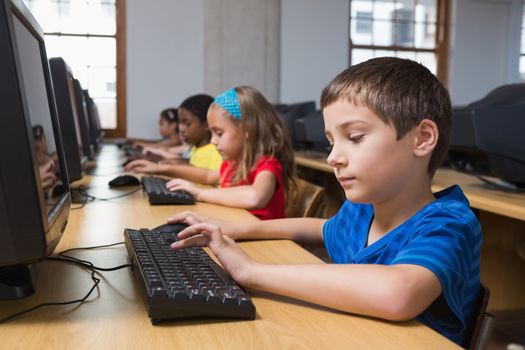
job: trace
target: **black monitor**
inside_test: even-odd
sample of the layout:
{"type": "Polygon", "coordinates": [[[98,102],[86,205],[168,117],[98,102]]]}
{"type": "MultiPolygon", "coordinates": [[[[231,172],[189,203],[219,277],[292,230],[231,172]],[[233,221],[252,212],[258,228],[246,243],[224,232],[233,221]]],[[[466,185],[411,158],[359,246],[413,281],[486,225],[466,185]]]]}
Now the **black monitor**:
{"type": "Polygon", "coordinates": [[[294,130],[295,130],[295,120],[298,118],[303,117],[315,111],[316,106],[314,101],[307,101],[291,104],[281,104],[273,105],[278,114],[283,120],[284,124],[287,129],[291,144],[295,149],[297,146],[297,142],[294,130]]]}
{"type": "Polygon", "coordinates": [[[74,78],[70,68],[63,59],[59,57],[49,59],[49,62],[56,101],[57,110],[65,154],[68,177],[71,182],[82,178],[84,167],[87,160],[84,152],[82,135],[80,123],[81,114],[76,98],[74,83],[74,78]]]}
{"type": "Polygon", "coordinates": [[[44,258],[54,250],[60,239],[67,223],[70,206],[70,199],[67,176],[56,111],[54,95],[44,43],[43,32],[21,0],[0,0],[0,103],[1,107],[0,130],[0,147],[3,151],[0,160],[0,299],[19,298],[33,293],[34,263],[44,258]],[[64,184],[62,191],[53,191],[56,184],[64,184]]]}
{"type": "Polygon", "coordinates": [[[502,86],[492,91],[485,97],[466,106],[453,108],[453,126],[451,130],[448,158],[450,164],[457,169],[475,175],[487,180],[484,176],[494,177],[503,180],[503,183],[518,188],[525,188],[525,143],[523,137],[525,126],[525,83],[502,86]]]}
{"type": "Polygon", "coordinates": [[[88,118],[87,105],[81,84],[77,79],[74,79],[74,87],[75,99],[78,106],[77,110],[79,113],[80,129],[82,137],[83,146],[84,154],[87,156],[88,160],[94,160],[94,154],[95,150],[91,141],[88,118]]]}
{"type": "Polygon", "coordinates": [[[84,95],[86,103],[86,107],[88,118],[89,127],[90,135],[91,142],[96,152],[99,150],[100,143],[101,141],[102,131],[100,127],[100,124],[97,107],[93,100],[90,96],[88,90],[83,90],[84,95]]]}
{"type": "Polygon", "coordinates": [[[295,119],[295,133],[297,148],[301,150],[319,152],[325,154],[329,154],[330,146],[325,134],[325,130],[323,116],[321,110],[317,110],[301,118],[295,119]]]}

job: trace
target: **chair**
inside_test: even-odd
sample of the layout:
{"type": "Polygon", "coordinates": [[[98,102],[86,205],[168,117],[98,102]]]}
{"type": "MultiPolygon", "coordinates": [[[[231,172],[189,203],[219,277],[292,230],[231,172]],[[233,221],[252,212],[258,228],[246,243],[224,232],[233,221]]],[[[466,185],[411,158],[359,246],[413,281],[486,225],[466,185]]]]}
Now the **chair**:
{"type": "Polygon", "coordinates": [[[289,194],[286,202],[285,215],[287,217],[323,217],[324,207],[324,200],[325,190],[321,187],[300,178],[295,178],[295,180],[297,187],[289,194]]]}
{"type": "Polygon", "coordinates": [[[472,350],[482,350],[486,349],[487,345],[495,324],[495,316],[486,312],[486,310],[490,294],[490,289],[481,282],[480,292],[476,302],[476,311],[472,317],[471,321],[466,333],[462,346],[467,349],[472,350]]]}

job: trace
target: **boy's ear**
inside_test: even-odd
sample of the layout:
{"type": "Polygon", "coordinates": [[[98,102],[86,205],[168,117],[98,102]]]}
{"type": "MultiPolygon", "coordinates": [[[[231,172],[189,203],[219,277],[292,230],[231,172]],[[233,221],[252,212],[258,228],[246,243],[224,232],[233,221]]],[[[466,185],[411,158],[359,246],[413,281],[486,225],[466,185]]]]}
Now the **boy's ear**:
{"type": "Polygon", "coordinates": [[[435,122],[429,119],[423,119],[420,123],[416,128],[415,141],[414,150],[414,154],[418,157],[423,157],[432,153],[436,146],[439,137],[439,133],[437,125],[435,122]]]}

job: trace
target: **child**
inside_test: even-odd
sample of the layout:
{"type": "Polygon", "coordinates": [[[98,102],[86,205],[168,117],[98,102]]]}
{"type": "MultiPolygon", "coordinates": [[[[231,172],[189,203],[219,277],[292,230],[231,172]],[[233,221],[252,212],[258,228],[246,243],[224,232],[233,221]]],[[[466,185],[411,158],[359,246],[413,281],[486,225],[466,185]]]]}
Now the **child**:
{"type": "Polygon", "coordinates": [[[481,238],[480,226],[460,188],[453,186],[437,193],[431,193],[431,179],[446,152],[451,120],[451,106],[447,90],[425,67],[410,60],[385,57],[373,59],[351,67],[339,74],[323,91],[321,99],[326,134],[332,148],[327,160],[344,190],[347,200],[332,219],[299,218],[240,224],[210,221],[191,213],[181,213],[170,218],[168,222],[184,222],[192,226],[179,233],[180,241],[172,244],[174,250],[193,245],[209,246],[224,267],[238,283],[248,288],[255,288],[304,300],[344,311],[397,321],[415,318],[457,343],[461,343],[473,315],[474,302],[480,290],[479,265],[481,238]],[[261,239],[266,238],[292,239],[309,244],[324,244],[334,264],[278,266],[260,264],[251,259],[235,244],[234,239],[261,239]]]}
{"type": "Polygon", "coordinates": [[[282,122],[271,105],[260,92],[253,88],[244,86],[230,89],[217,97],[208,112],[208,120],[212,133],[212,143],[216,145],[223,159],[220,171],[212,181],[220,181],[220,188],[201,188],[187,181],[175,179],[167,183],[167,187],[171,190],[183,189],[193,194],[196,200],[246,209],[263,220],[284,217],[285,193],[292,182],[294,171],[293,153],[282,122]]]}
{"type": "Polygon", "coordinates": [[[217,173],[223,160],[214,145],[210,143],[211,133],[206,120],[207,111],[214,99],[209,95],[199,94],[190,97],[183,101],[178,110],[180,136],[183,142],[192,146],[189,158],[189,164],[159,164],[143,159],[133,161],[125,166],[125,170],[136,172],[160,174],[168,176],[184,178],[203,183],[209,183],[210,173],[217,173]]]}
{"type": "Polygon", "coordinates": [[[178,146],[182,143],[179,137],[178,130],[178,113],[176,108],[169,108],[162,110],[159,116],[159,133],[163,139],[160,141],[133,140],[133,147],[154,147],[152,148],[165,147],[178,146]]]}
{"type": "Polygon", "coordinates": [[[179,134],[179,127],[178,112],[176,108],[169,108],[162,111],[159,120],[159,132],[163,138],[162,141],[153,143],[151,142],[135,142],[133,146],[139,146],[143,148],[142,153],[146,156],[150,154],[158,156],[165,159],[182,159],[184,153],[189,151],[189,147],[187,144],[183,143],[179,134]]]}

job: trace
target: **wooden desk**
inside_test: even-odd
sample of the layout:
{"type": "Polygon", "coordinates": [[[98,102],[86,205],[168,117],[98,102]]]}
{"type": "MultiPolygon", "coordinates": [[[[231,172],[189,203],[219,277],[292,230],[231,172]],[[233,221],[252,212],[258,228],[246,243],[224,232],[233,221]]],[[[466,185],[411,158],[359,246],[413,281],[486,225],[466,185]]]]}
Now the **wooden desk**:
{"type": "MultiPolygon", "coordinates": [[[[287,298],[256,291],[251,292],[257,311],[256,321],[201,320],[165,322],[153,327],[148,317],[140,293],[129,268],[117,271],[101,273],[102,279],[98,292],[86,303],[79,306],[67,306],[46,308],[12,321],[0,327],[0,336],[3,348],[38,349],[256,349],[443,349],[459,348],[450,341],[418,322],[392,323],[338,312],[314,305],[287,298]]],[[[142,193],[138,192],[130,196],[105,202],[99,201],[87,204],[84,208],[72,211],[67,229],[58,250],[74,247],[97,245],[122,241],[124,228],[152,227],[163,222],[167,216],[177,211],[190,209],[212,217],[228,218],[232,220],[257,220],[246,211],[200,203],[194,206],[150,206],[142,193]]],[[[46,261],[39,263],[40,272],[35,295],[24,300],[0,302],[1,316],[49,300],[61,301],[74,299],[85,294],[92,284],[88,272],[71,265],[59,262],[46,261]]],[[[259,241],[241,243],[242,248],[257,260],[266,263],[323,263],[291,241],[259,241]]],[[[92,187],[88,190],[91,195],[108,197],[125,191],[109,190],[106,185],[111,176],[95,174],[111,174],[110,168],[105,165],[111,153],[104,149],[99,158],[99,167],[88,183],[92,187]]],[[[114,266],[127,262],[127,255],[124,246],[76,253],[100,266],[114,266]]]]}
{"type": "MultiPolygon", "coordinates": [[[[489,305],[489,310],[499,310],[517,308],[525,308],[525,261],[518,255],[517,248],[525,244],[525,194],[507,192],[491,188],[475,177],[471,176],[446,168],[439,168],[434,176],[432,190],[436,192],[454,184],[459,184],[463,190],[480,221],[484,236],[484,241],[481,253],[481,279],[491,290],[489,305]]],[[[295,152],[295,160],[298,165],[322,172],[333,178],[333,170],[326,162],[326,158],[317,154],[311,154],[303,152],[295,152]]],[[[334,191],[342,191],[339,187],[334,191]]]]}

